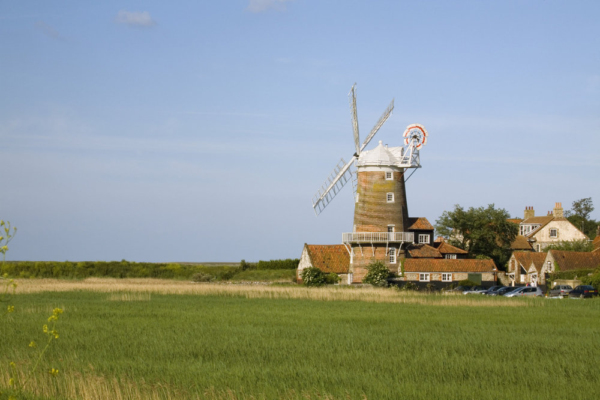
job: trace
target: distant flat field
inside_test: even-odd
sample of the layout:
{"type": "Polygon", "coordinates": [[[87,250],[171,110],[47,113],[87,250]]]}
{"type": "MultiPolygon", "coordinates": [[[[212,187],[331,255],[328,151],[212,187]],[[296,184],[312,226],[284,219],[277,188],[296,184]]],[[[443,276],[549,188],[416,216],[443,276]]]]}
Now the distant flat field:
{"type": "Polygon", "coordinates": [[[436,399],[441,398],[466,399],[577,398],[595,398],[600,381],[600,300],[493,299],[472,295],[447,296],[404,293],[389,289],[347,288],[308,288],[267,285],[209,284],[144,279],[89,279],[81,281],[19,280],[18,294],[10,299],[16,310],[1,322],[0,386],[8,387],[7,364],[13,360],[22,371],[32,364],[36,350],[27,347],[31,340],[43,341],[42,326],[55,307],[65,309],[57,325],[60,336],[51,346],[29,388],[31,398],[216,399],[436,399]],[[55,378],[46,372],[55,367],[61,372],[55,378]]]}

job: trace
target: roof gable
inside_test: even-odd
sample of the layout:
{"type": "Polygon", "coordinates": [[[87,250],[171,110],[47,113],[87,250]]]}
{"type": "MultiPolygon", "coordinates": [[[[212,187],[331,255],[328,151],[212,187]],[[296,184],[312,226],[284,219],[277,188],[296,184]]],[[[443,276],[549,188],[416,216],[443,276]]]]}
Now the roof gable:
{"type": "Polygon", "coordinates": [[[434,247],[442,254],[468,254],[468,252],[464,250],[451,245],[443,241],[439,242],[434,242],[434,247]]]}
{"type": "Polygon", "coordinates": [[[411,257],[416,258],[442,258],[442,254],[438,250],[433,247],[426,244],[414,244],[408,247],[408,251],[411,257]]]}
{"type": "Polygon", "coordinates": [[[518,251],[513,252],[513,256],[519,264],[521,266],[526,270],[532,265],[540,272],[546,257],[547,253],[540,252],[518,251]]]}
{"type": "Polygon", "coordinates": [[[408,230],[434,230],[434,228],[426,218],[422,217],[417,217],[415,218],[408,218],[408,223],[409,227],[408,230]]]}
{"type": "Polygon", "coordinates": [[[517,235],[512,243],[510,248],[513,250],[532,250],[532,248],[526,237],[521,235],[517,235]]]}
{"type": "Polygon", "coordinates": [[[306,247],[312,266],[317,268],[326,273],[349,273],[350,257],[348,252],[344,245],[308,245],[307,243],[306,247]]]}

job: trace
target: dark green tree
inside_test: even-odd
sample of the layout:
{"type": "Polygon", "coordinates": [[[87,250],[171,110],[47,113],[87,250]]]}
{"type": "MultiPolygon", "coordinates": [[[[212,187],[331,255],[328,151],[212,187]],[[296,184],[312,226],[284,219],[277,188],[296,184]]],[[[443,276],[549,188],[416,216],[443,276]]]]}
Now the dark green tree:
{"type": "Polygon", "coordinates": [[[592,240],[596,235],[598,222],[590,218],[591,212],[595,210],[591,197],[574,201],[572,204],[572,209],[565,212],[565,215],[569,221],[584,233],[592,240]]]}
{"type": "Polygon", "coordinates": [[[492,259],[499,268],[503,268],[510,257],[511,252],[510,247],[518,233],[518,225],[507,221],[511,215],[504,209],[496,209],[493,203],[486,208],[482,207],[465,209],[459,205],[455,205],[454,211],[445,211],[436,222],[435,228],[438,234],[444,237],[452,245],[467,251],[472,258],[486,256],[492,259]]]}

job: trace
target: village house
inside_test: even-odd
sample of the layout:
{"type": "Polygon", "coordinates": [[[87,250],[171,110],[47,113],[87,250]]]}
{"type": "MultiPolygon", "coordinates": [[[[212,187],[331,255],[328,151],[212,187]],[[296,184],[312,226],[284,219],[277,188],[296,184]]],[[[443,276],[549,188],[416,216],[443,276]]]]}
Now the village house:
{"type": "Polygon", "coordinates": [[[545,276],[541,271],[546,257],[546,253],[541,253],[529,251],[514,251],[508,262],[507,276],[510,280],[511,286],[515,286],[515,284],[529,284],[533,286],[542,285],[546,283],[545,276]]]}
{"type": "Polygon", "coordinates": [[[589,270],[593,270],[600,267],[600,252],[576,252],[568,251],[550,250],[546,256],[543,263],[543,267],[540,272],[543,274],[547,274],[559,271],[589,270]]]}
{"type": "Polygon", "coordinates": [[[568,220],[564,215],[564,211],[561,203],[555,203],[554,209],[545,216],[536,216],[533,207],[526,207],[523,220],[513,219],[509,221],[519,224],[519,229],[518,236],[511,246],[512,250],[532,250],[538,252],[543,252],[548,245],[554,244],[565,241],[588,240],[590,239],[568,220]]]}

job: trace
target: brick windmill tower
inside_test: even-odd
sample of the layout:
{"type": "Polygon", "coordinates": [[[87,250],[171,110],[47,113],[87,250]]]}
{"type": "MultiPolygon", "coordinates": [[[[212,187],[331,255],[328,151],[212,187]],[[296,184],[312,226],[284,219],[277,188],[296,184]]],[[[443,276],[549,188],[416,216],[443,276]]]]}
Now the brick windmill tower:
{"type": "Polygon", "coordinates": [[[419,151],[427,142],[428,134],[424,127],[418,124],[410,125],[404,133],[404,146],[394,147],[384,146],[381,141],[373,150],[364,150],[374,136],[391,114],[394,106],[392,101],[363,143],[360,146],[356,104],[356,92],[354,84],[349,94],[356,151],[349,162],[340,161],[329,178],[313,198],[313,208],[318,216],[348,181],[352,181],[354,188],[355,206],[353,232],[342,234],[342,241],[350,255],[350,264],[349,283],[360,282],[367,271],[366,266],[375,261],[382,261],[393,271],[398,271],[398,261],[402,257],[407,246],[415,242],[415,235],[418,231],[410,229],[406,193],[405,182],[420,165],[419,151]],[[411,169],[413,170],[407,178],[405,173],[411,169]],[[356,167],[355,173],[351,167],[356,167]]]}

